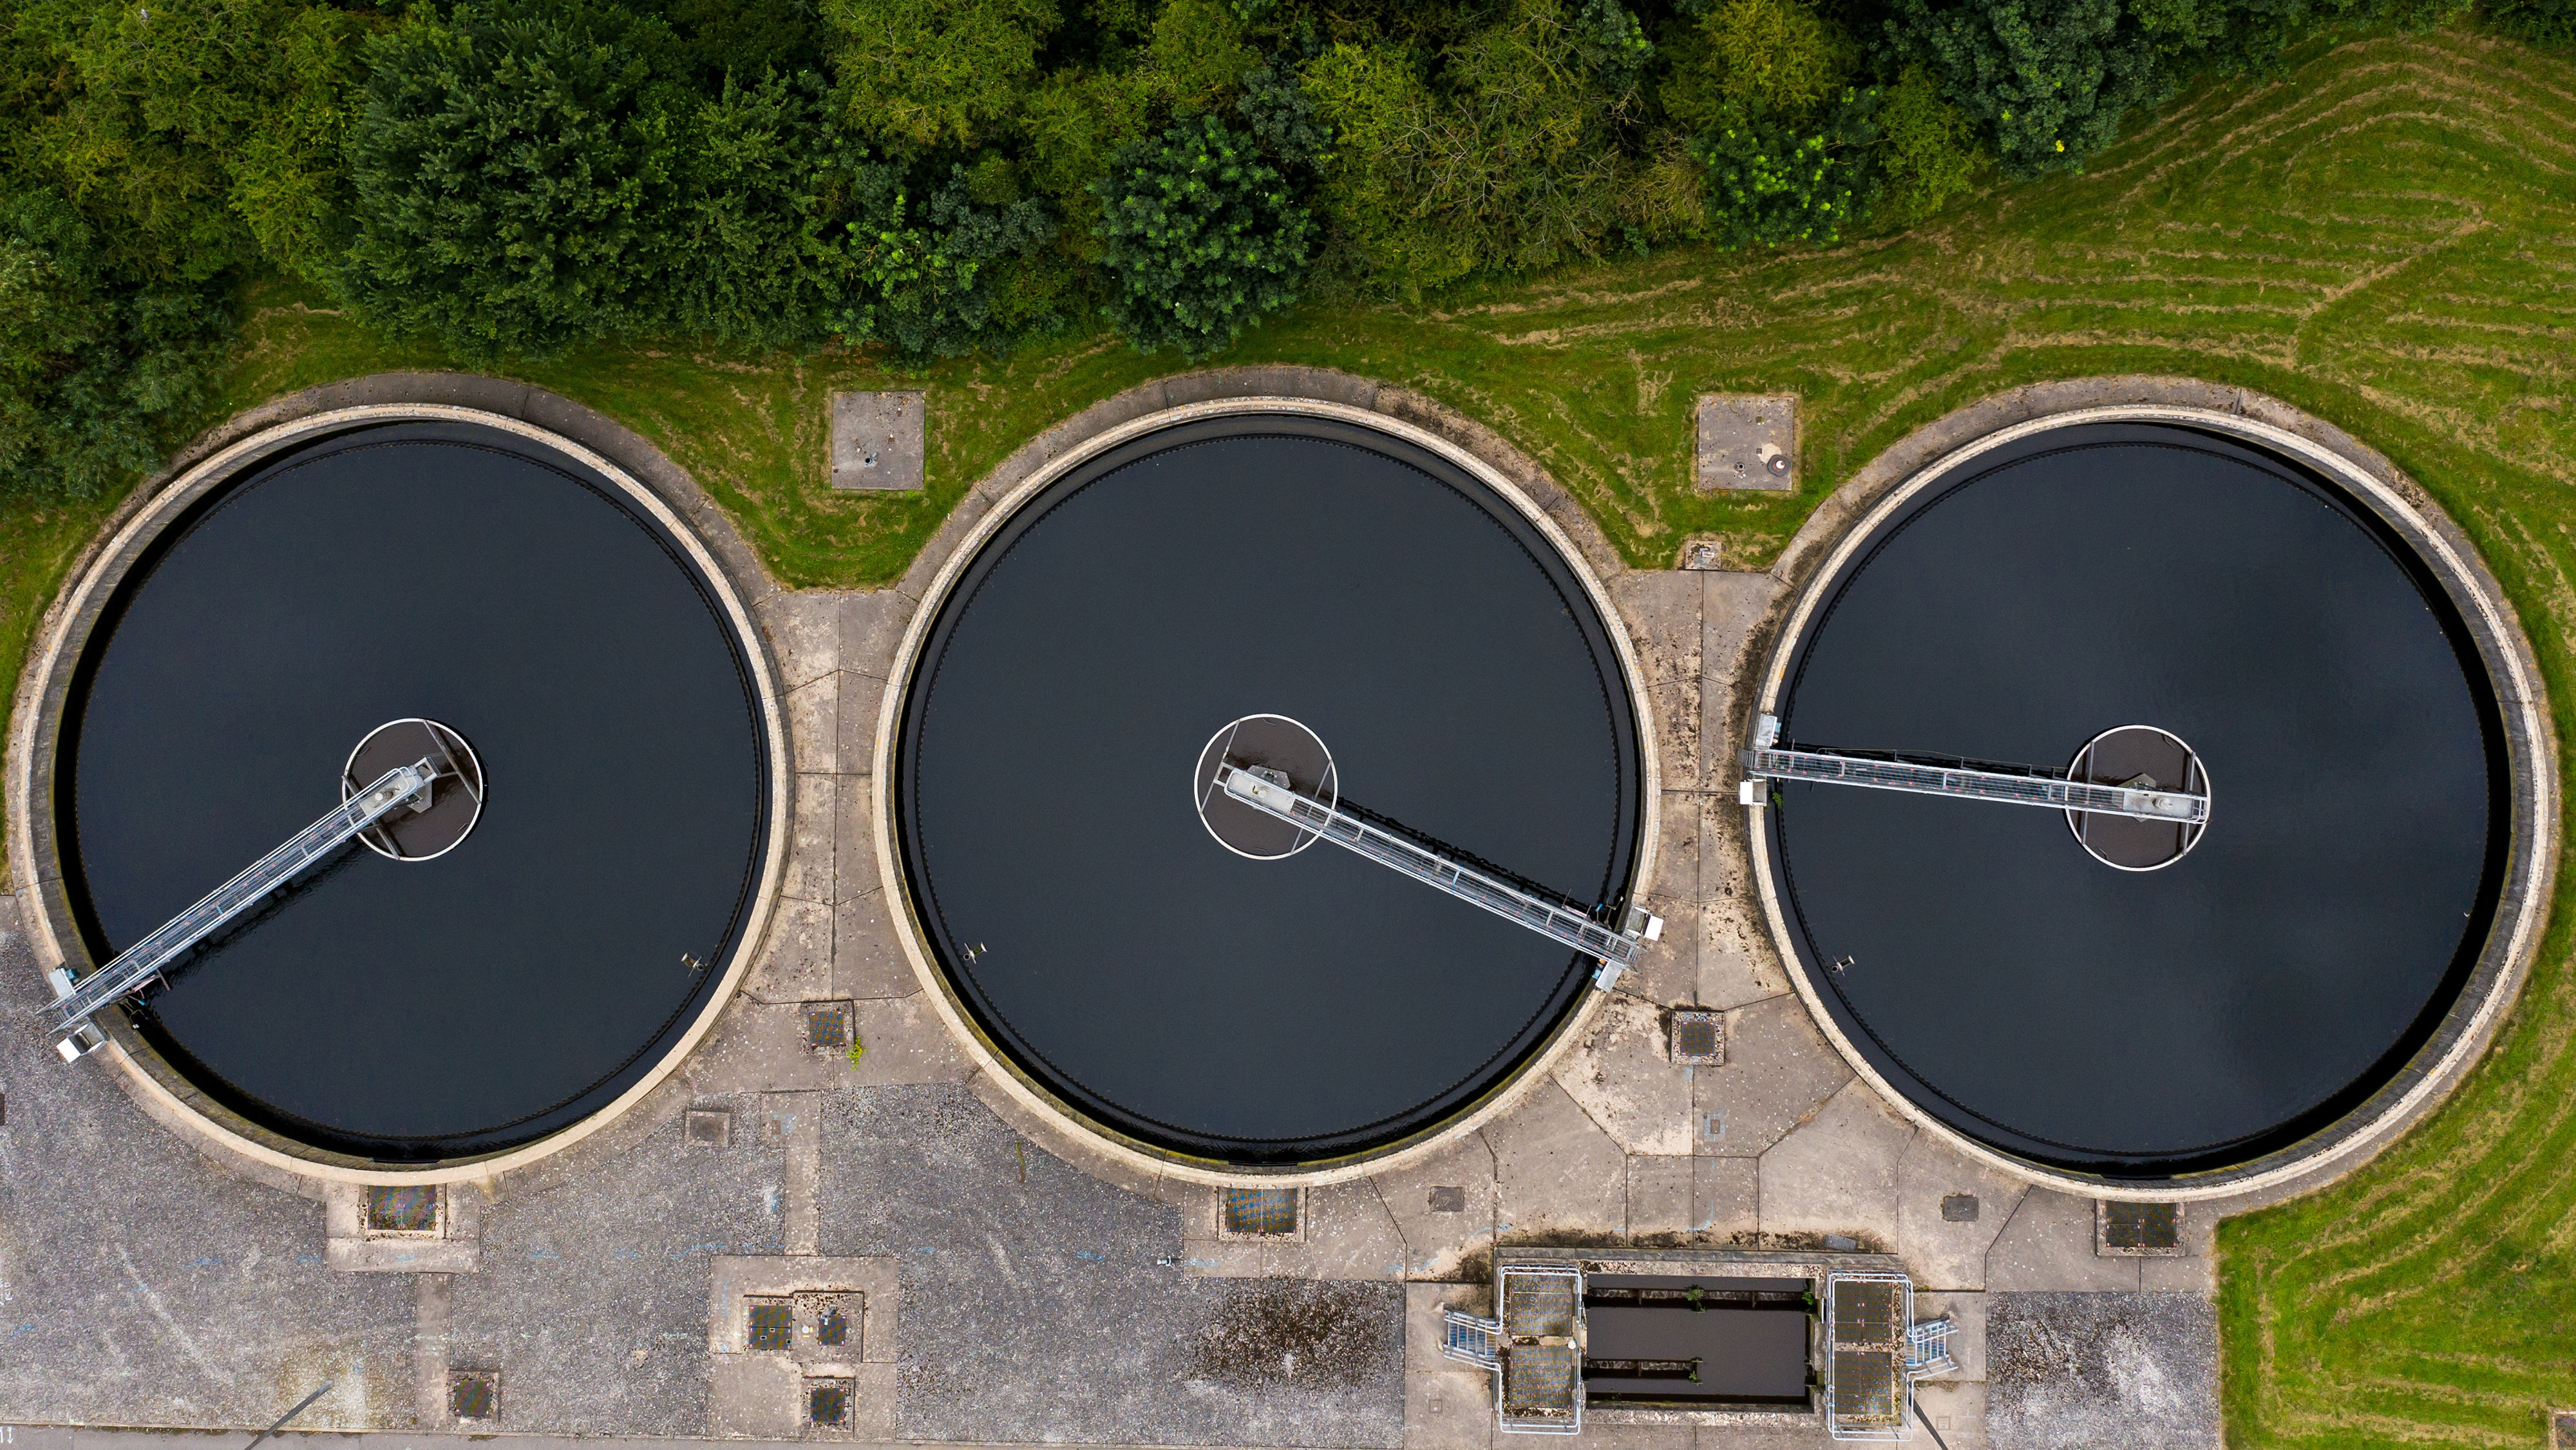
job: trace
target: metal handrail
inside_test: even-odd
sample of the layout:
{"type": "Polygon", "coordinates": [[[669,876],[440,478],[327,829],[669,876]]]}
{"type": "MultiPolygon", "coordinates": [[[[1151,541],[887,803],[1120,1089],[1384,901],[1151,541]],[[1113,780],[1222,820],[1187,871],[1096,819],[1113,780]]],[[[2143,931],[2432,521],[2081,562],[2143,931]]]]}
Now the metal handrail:
{"type": "MultiPolygon", "coordinates": [[[[56,1034],[76,1033],[94,1013],[159,976],[170,962],[284,886],[294,876],[402,807],[426,808],[431,787],[441,773],[426,756],[414,764],[393,769],[95,971],[74,980],[67,972],[56,971],[57,998],[50,1006],[58,1015],[56,1034]]],[[[67,1042],[58,1044],[67,1060],[82,1055],[67,1042]]]]}
{"type": "Polygon", "coordinates": [[[2073,781],[2058,775],[1936,765],[1815,751],[1757,747],[1746,752],[1745,772],[1748,777],[1850,785],[2120,816],[2183,825],[2203,825],[2209,819],[2210,799],[2206,795],[2073,781]]]}
{"type": "Polygon", "coordinates": [[[1217,767],[1217,785],[1231,798],[1602,961],[1607,969],[1624,969],[1634,964],[1641,950],[1638,940],[1593,921],[1573,909],[1547,901],[1280,783],[1228,762],[1217,767]]]}

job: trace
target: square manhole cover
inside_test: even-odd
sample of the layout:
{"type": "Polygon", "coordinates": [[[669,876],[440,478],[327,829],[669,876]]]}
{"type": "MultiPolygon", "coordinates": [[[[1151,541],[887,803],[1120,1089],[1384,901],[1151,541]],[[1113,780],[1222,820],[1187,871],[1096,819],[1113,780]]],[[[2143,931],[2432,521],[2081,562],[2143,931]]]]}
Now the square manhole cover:
{"type": "Polygon", "coordinates": [[[684,1127],[685,1140],[690,1146],[719,1149],[729,1147],[732,1134],[733,1113],[722,1109],[692,1109],[687,1112],[684,1127]]]}
{"type": "Polygon", "coordinates": [[[783,1352],[791,1350],[794,1344],[795,1314],[791,1299],[754,1297],[747,1300],[746,1347],[752,1351],[783,1352]]]}
{"type": "Polygon", "coordinates": [[[1302,1191],[1294,1188],[1224,1188],[1220,1206],[1220,1238],[1285,1238],[1299,1235],[1302,1191]]]}
{"type": "Polygon", "coordinates": [[[1466,1192],[1464,1186],[1432,1186],[1428,1192],[1428,1208],[1431,1213],[1463,1213],[1466,1208],[1466,1192]]]}
{"type": "Polygon", "coordinates": [[[1940,1206],[1943,1220],[1949,1222],[1976,1222],[1980,1215],[1980,1203],[1977,1197],[1971,1194],[1953,1194],[1942,1197],[1940,1206]]]}
{"type": "Polygon", "coordinates": [[[2182,1256],[2181,1233],[2183,1212],[2181,1204],[2168,1202],[2138,1203],[2097,1200],[2097,1254],[2104,1256],[2134,1257],[2182,1256]]]}
{"type": "Polygon", "coordinates": [[[842,1054],[847,1052],[851,1042],[854,1007],[849,1001],[805,1003],[807,1045],[819,1053],[842,1054]]]}
{"type": "Polygon", "coordinates": [[[1723,1061],[1723,1014],[1701,1009],[1675,1009],[1670,1016],[1670,1059],[1677,1064],[1715,1064],[1723,1061]]]}
{"type": "Polygon", "coordinates": [[[2552,1412],[2550,1417],[2552,1426],[2551,1450],[2576,1450],[2576,1409],[2560,1409],[2552,1412]]]}
{"type": "Polygon", "coordinates": [[[366,1199],[366,1231],[372,1235],[396,1234],[433,1235],[439,1228],[440,1189],[435,1186],[369,1186],[366,1199]]]}
{"type": "Polygon", "coordinates": [[[500,1404],[500,1373],[496,1370],[457,1370],[450,1373],[448,1398],[451,1416],[460,1424],[488,1424],[498,1421],[500,1404]]]}
{"type": "Polygon", "coordinates": [[[816,1427],[830,1429],[846,1429],[852,1421],[854,1381],[844,1378],[809,1378],[804,1381],[807,1423],[816,1427]]]}

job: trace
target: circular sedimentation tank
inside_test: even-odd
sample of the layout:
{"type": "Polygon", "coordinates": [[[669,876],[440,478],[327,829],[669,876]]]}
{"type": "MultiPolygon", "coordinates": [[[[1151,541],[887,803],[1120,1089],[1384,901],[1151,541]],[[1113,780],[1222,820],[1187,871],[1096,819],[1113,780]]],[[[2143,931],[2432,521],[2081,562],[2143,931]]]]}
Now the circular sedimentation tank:
{"type": "Polygon", "coordinates": [[[1598,588],[1509,487],[1428,442],[1342,416],[1251,410],[1146,429],[1042,480],[994,523],[923,610],[892,719],[890,824],[918,951],[963,1026],[1043,1103],[1124,1148],[1221,1171],[1291,1171],[1367,1159],[1425,1140],[1489,1102],[1558,1039],[1586,998],[1595,961],[1352,853],[1207,806],[1208,776],[1226,741],[1318,790],[1614,916],[1634,887],[1646,810],[1639,704],[1598,588]]]}
{"type": "Polygon", "coordinates": [[[364,1170],[436,1169],[559,1141],[640,1092],[703,1027],[757,930],[774,822],[776,721],[747,619],[710,557],[672,512],[599,457],[532,427],[451,409],[376,409],[293,425],[202,467],[127,527],[92,572],[52,670],[66,681],[50,738],[53,786],[43,839],[61,870],[56,933],[102,964],[385,772],[421,757],[444,762],[430,810],[393,816],[214,938],[123,1013],[122,1040],[154,1081],[236,1141],[310,1163],[364,1170]]]}
{"type": "Polygon", "coordinates": [[[2207,821],[2194,828],[1931,795],[1772,780],[1755,824],[1755,866],[1775,931],[1807,998],[1853,1063],[1915,1113],[2004,1160],[2076,1181],[2138,1189],[2238,1182],[2347,1144],[2395,1111],[2501,990],[2533,903],[2512,843],[2533,825],[2533,768],[2497,681],[2517,666],[2468,569],[2401,500],[2281,437],[2169,419],[2080,419],[2018,428],[1933,466],[1867,513],[1827,559],[1788,618],[1760,697],[1783,746],[1934,762],[2008,763],[2207,796],[2207,821]]]}

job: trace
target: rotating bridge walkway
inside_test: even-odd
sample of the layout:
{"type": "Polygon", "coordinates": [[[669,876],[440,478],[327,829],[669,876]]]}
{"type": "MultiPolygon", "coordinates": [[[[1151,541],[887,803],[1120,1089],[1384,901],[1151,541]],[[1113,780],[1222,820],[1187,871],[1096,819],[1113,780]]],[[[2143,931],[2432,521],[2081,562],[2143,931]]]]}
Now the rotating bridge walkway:
{"type": "Polygon", "coordinates": [[[425,758],[387,773],[103,966],[76,980],[62,967],[49,974],[58,996],[50,1007],[56,1014],[57,1051],[68,1061],[75,1060],[104,1041],[88,1020],[95,1012],[158,978],[172,961],[286,885],[292,878],[400,809],[426,809],[439,769],[431,759],[425,758]]]}
{"type": "Polygon", "coordinates": [[[1753,779],[1791,780],[1846,785],[2112,815],[2182,825],[2204,825],[2209,818],[2210,798],[2204,794],[2161,790],[2148,783],[2097,784],[2071,780],[2061,774],[1974,766],[1948,766],[1819,751],[1777,748],[1776,723],[1766,717],[1757,730],[1756,745],[1744,757],[1748,804],[1753,779]]]}
{"type": "Polygon", "coordinates": [[[1216,785],[1234,799],[1601,961],[1594,983],[1605,989],[1637,959],[1643,941],[1660,939],[1662,921],[1641,909],[1631,909],[1629,932],[1613,931],[1570,905],[1544,899],[1354,815],[1298,792],[1279,772],[1238,766],[1229,761],[1217,766],[1216,785]]]}

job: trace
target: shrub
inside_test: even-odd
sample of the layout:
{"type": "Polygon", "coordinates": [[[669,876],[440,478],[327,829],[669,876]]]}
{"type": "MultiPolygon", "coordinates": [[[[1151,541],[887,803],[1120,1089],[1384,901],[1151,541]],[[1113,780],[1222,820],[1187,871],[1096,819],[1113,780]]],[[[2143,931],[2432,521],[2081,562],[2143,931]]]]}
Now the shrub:
{"type": "Polygon", "coordinates": [[[1315,108],[1294,76],[1264,64],[1243,77],[1243,94],[1237,104],[1238,113],[1265,152],[1285,166],[1309,170],[1329,158],[1331,131],[1317,119],[1315,108]]]}
{"type": "Polygon", "coordinates": [[[1476,32],[1444,54],[1445,91],[1436,93],[1401,54],[1383,48],[1336,44],[1306,65],[1304,88],[1334,136],[1334,160],[1324,168],[1324,196],[1335,224],[1361,256],[1400,287],[1417,292],[1482,268],[1519,269],[1549,265],[1574,255],[1597,255],[1605,235],[1620,224],[1623,186],[1633,165],[1619,145],[1618,127],[1632,118],[1633,90],[1618,71],[1585,61],[1593,38],[1560,0],[1517,0],[1507,19],[1476,32]]]}
{"type": "Polygon", "coordinates": [[[856,177],[854,218],[846,224],[849,265],[847,293],[833,327],[849,343],[883,342],[913,356],[949,356],[977,349],[998,351],[1060,322],[1058,281],[1038,265],[1057,229],[1050,208],[1033,198],[993,207],[974,200],[968,170],[956,165],[930,185],[921,185],[900,166],[863,166],[856,177]]]}
{"type": "Polygon", "coordinates": [[[691,333],[770,347],[817,338],[827,331],[847,273],[843,233],[827,210],[838,192],[843,199],[865,154],[841,134],[826,86],[808,73],[792,78],[772,75],[745,89],[728,78],[717,96],[702,103],[688,129],[690,144],[683,148],[677,215],[660,249],[669,272],[662,303],[669,324],[691,333]]]}
{"type": "Polygon", "coordinates": [[[2084,158],[2115,140],[2124,115],[2159,98],[2162,88],[2154,39],[2114,0],[1946,0],[1896,0],[1887,28],[1892,47],[1923,62],[1939,81],[1943,97],[1988,130],[2005,171],[2023,177],[2078,166],[2084,158]]]}
{"type": "Polygon", "coordinates": [[[459,5],[445,24],[415,16],[369,41],[366,101],[349,146],[358,215],[343,288],[369,317],[397,330],[430,333],[467,358],[554,351],[573,341],[648,326],[658,315],[674,176],[673,117],[645,103],[645,67],[628,46],[563,20],[509,19],[459,5]]]}
{"type": "Polygon", "coordinates": [[[2563,48],[2576,48],[2576,0],[2485,0],[2483,12],[2489,24],[2499,32],[2539,44],[2563,48]]]}
{"type": "Polygon", "coordinates": [[[208,395],[212,373],[230,336],[231,313],[213,290],[117,273],[112,251],[62,194],[48,187],[0,188],[0,493],[15,496],[95,496],[158,466],[171,434],[192,421],[208,395]]]}
{"type": "Polygon", "coordinates": [[[1073,245],[1096,259],[1098,202],[1089,187],[1108,173],[1118,152],[1148,135],[1153,93],[1150,77],[1134,72],[1110,72],[1054,78],[1028,98],[1022,119],[1027,136],[1026,171],[1032,186],[1056,202],[1067,218],[1073,245]]]}
{"type": "Polygon", "coordinates": [[[1263,316],[1294,304],[1315,226],[1250,140],[1211,116],[1200,116],[1122,152],[1110,175],[1094,187],[1103,203],[1103,257],[1119,284],[1109,313],[1141,352],[1175,345],[1194,359],[1222,349],[1263,316]]]}
{"type": "Polygon", "coordinates": [[[1874,118],[1878,97],[1873,90],[1846,90],[1815,124],[1803,126],[1747,108],[1733,113],[1699,143],[1698,154],[1707,171],[1709,220],[1712,236],[1728,247],[1811,242],[1830,246],[1870,202],[1874,180],[1866,160],[1877,135],[1874,118]]]}
{"type": "Polygon", "coordinates": [[[1660,94],[1667,116],[1688,133],[1707,135],[1730,116],[1729,108],[1756,107],[1784,116],[1808,116],[1840,90],[1855,58],[1850,40],[1801,0],[1719,0],[1706,10],[1686,39],[1660,94]]]}
{"type": "Polygon", "coordinates": [[[1908,66],[1882,97],[1875,117],[1881,134],[1879,163],[1882,185],[1873,221],[1888,227],[1910,226],[1936,213],[1950,197],[1970,187],[1982,162],[1973,127],[1959,111],[1942,100],[1928,74],[1919,66],[1908,66]]]}
{"type": "Polygon", "coordinates": [[[18,45],[44,47],[47,99],[10,110],[26,171],[58,180],[88,215],[110,224],[104,243],[151,270],[203,280],[265,254],[281,266],[318,280],[329,272],[346,189],[341,154],[362,21],[336,10],[288,0],[162,0],[150,5],[54,0],[15,15],[18,45]]]}
{"type": "Polygon", "coordinates": [[[1174,103],[1185,111],[1216,110],[1240,89],[1245,74],[1260,64],[1261,55],[1244,42],[1242,22],[1222,0],[1169,0],[1154,24],[1150,53],[1153,65],[1162,76],[1174,103]]]}
{"type": "Polygon", "coordinates": [[[972,144],[1017,111],[1021,97],[1038,74],[1038,44],[1058,22],[1052,0],[823,0],[823,15],[835,34],[833,59],[849,103],[849,120],[862,134],[920,149],[946,143],[972,144]]]}

